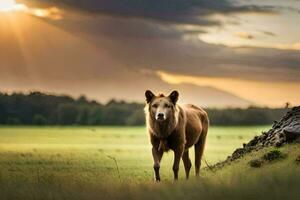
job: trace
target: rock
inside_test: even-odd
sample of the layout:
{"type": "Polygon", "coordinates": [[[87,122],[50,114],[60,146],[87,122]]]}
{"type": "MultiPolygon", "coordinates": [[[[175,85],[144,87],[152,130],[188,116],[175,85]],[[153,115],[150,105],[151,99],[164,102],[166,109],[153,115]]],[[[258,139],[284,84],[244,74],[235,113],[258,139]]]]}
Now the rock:
{"type": "MultiPolygon", "coordinates": [[[[294,142],[298,138],[300,138],[300,106],[293,108],[284,115],[279,121],[275,121],[271,129],[266,132],[262,132],[261,136],[256,136],[251,140],[247,143],[244,143],[242,148],[236,149],[231,156],[230,156],[224,161],[215,165],[222,166],[227,162],[233,161],[240,158],[245,154],[250,152],[254,150],[259,150],[265,147],[272,146],[276,147],[280,147],[288,143],[294,142]]],[[[265,159],[268,160],[276,159],[278,155],[277,155],[276,151],[266,155],[265,159]]]]}
{"type": "Polygon", "coordinates": [[[279,141],[275,143],[276,148],[277,147],[281,147],[283,144],[283,142],[279,141]]]}
{"type": "Polygon", "coordinates": [[[235,150],[232,155],[230,159],[230,160],[234,160],[241,157],[245,152],[246,150],[246,148],[239,148],[235,150]]]}
{"type": "Polygon", "coordinates": [[[283,130],[285,140],[288,142],[294,141],[296,138],[300,136],[300,132],[296,132],[296,130],[288,129],[289,128],[283,130]]]}

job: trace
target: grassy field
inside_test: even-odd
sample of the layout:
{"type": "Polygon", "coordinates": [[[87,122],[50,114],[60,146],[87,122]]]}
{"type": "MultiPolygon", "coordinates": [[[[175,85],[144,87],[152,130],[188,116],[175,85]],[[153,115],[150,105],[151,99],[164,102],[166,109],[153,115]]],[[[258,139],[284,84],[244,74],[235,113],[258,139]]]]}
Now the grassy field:
{"type": "MultiPolygon", "coordinates": [[[[144,127],[44,127],[2,127],[0,130],[0,142],[1,164],[2,170],[7,170],[7,174],[18,174],[18,172],[27,174],[26,170],[39,170],[43,172],[53,171],[53,174],[58,173],[63,177],[68,176],[74,176],[74,173],[83,178],[88,178],[93,177],[97,181],[118,181],[119,177],[114,160],[110,157],[116,158],[119,168],[121,181],[131,182],[152,181],[152,164],[151,147],[149,143],[149,139],[144,127]]],[[[205,159],[211,164],[224,159],[237,147],[268,127],[212,127],[209,132],[205,155],[205,159]]],[[[172,164],[173,154],[170,152],[165,154],[162,163],[162,178],[172,180],[172,164]]]]}
{"type": "MultiPolygon", "coordinates": [[[[202,190],[207,187],[207,191],[212,192],[211,184],[220,192],[230,186],[247,180],[254,184],[252,177],[257,177],[261,181],[264,174],[272,173],[268,170],[251,176],[238,167],[223,170],[217,175],[205,170],[202,174],[201,188],[190,186],[195,183],[199,186],[199,181],[193,180],[188,182],[184,181],[183,167],[181,164],[180,177],[181,181],[176,185],[172,184],[172,162],[173,156],[171,152],[163,157],[161,169],[164,190],[153,182],[152,160],[148,138],[144,127],[0,127],[0,199],[73,199],[116,198],[123,198],[136,196],[145,197],[151,195],[153,190],[164,196],[173,195],[180,200],[183,194],[181,188],[188,190],[202,190]],[[167,192],[174,189],[175,194],[167,192]],[[234,173],[241,175],[234,177],[234,173]],[[222,188],[220,183],[227,187],[222,188]]],[[[205,156],[206,161],[211,164],[224,159],[236,148],[254,136],[269,128],[268,126],[255,126],[251,127],[210,127],[205,156]]]]}

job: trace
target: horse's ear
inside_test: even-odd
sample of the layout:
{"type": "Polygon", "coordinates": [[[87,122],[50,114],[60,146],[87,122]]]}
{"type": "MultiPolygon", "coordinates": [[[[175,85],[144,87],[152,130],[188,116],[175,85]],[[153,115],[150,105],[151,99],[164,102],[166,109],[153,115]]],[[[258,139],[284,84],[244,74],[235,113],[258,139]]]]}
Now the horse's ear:
{"type": "Polygon", "coordinates": [[[179,94],[178,91],[175,90],[171,92],[169,96],[169,97],[173,104],[176,104],[177,103],[179,94]]]}
{"type": "Polygon", "coordinates": [[[145,95],[147,104],[148,103],[150,103],[155,96],[150,90],[146,90],[145,95]]]}

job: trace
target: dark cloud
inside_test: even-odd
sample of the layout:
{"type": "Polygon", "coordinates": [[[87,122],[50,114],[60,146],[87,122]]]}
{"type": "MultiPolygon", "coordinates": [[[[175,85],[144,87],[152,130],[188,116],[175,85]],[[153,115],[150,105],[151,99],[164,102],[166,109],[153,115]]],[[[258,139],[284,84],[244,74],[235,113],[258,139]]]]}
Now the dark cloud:
{"type": "MultiPolygon", "coordinates": [[[[176,39],[180,39],[185,32],[182,30],[177,29],[173,26],[168,26],[151,22],[143,19],[128,19],[119,17],[103,16],[96,16],[98,17],[86,18],[82,19],[78,18],[67,18],[63,21],[59,21],[55,22],[56,25],[65,29],[72,31],[78,32],[100,36],[103,36],[113,38],[122,38],[143,39],[147,38],[176,39]]],[[[202,33],[200,30],[196,33],[202,33]]]]}
{"type": "Polygon", "coordinates": [[[186,1],[182,0],[42,0],[39,2],[45,2],[53,4],[70,6],[78,9],[101,14],[114,15],[125,17],[139,18],[143,18],[157,20],[163,22],[179,24],[192,24],[205,26],[210,25],[220,25],[220,22],[207,18],[208,15],[219,13],[223,14],[238,13],[268,13],[273,12],[273,7],[266,6],[246,5],[234,5],[231,1],[225,0],[220,1],[204,0],[190,0],[186,1]]]}
{"type": "Polygon", "coordinates": [[[109,37],[130,38],[137,38],[135,39],[148,38],[180,39],[186,36],[193,37],[205,32],[203,26],[222,26],[224,22],[208,17],[212,14],[254,13],[252,12],[267,13],[274,12],[265,6],[245,5],[236,5],[227,0],[218,1],[204,0],[191,0],[187,1],[177,0],[91,0],[42,0],[38,1],[34,0],[18,0],[31,3],[46,4],[53,6],[65,7],[64,20],[54,22],[50,22],[64,28],[73,31],[74,27],[80,27],[79,32],[85,32],[88,34],[105,35],[109,37]],[[68,8],[74,8],[82,13],[80,17],[73,15],[68,17],[68,13],[73,12],[68,8]],[[180,29],[176,27],[179,25],[193,25],[195,29],[180,29]]]}
{"type": "Polygon", "coordinates": [[[299,68],[300,58],[300,52],[291,50],[282,50],[263,48],[253,48],[249,47],[233,48],[217,45],[208,44],[201,41],[195,37],[189,40],[185,40],[177,38],[181,34],[178,32],[168,39],[154,35],[156,37],[143,37],[137,38],[123,36],[124,29],[116,30],[119,34],[113,34],[109,35],[98,32],[100,34],[91,34],[87,32],[83,32],[79,33],[77,29],[73,27],[71,32],[77,32],[80,37],[85,39],[97,46],[105,49],[108,55],[113,55],[114,60],[116,60],[124,66],[128,67],[128,70],[134,70],[138,71],[145,68],[152,70],[163,70],[181,74],[205,76],[218,77],[227,77],[256,80],[271,81],[300,81],[300,72],[299,68]]]}
{"type": "MultiPolygon", "coordinates": [[[[115,38],[114,42],[104,47],[108,52],[113,55],[115,59],[132,69],[148,68],[152,70],[163,70],[181,74],[205,76],[218,77],[229,77],[253,80],[272,81],[300,81],[300,65],[300,51],[270,49],[264,48],[252,48],[248,47],[240,48],[231,48],[218,45],[212,45],[204,43],[200,41],[194,41],[190,42],[181,40],[171,41],[159,39],[145,40],[140,41],[132,39],[120,39],[115,38]],[[121,48],[126,46],[126,50],[121,48]]],[[[95,44],[99,45],[104,43],[102,41],[98,43],[96,38],[94,38],[95,44]]]]}
{"type": "MultiPolygon", "coordinates": [[[[231,48],[219,45],[208,44],[201,41],[196,37],[202,30],[201,28],[188,30],[177,28],[178,24],[160,23],[156,21],[145,19],[146,16],[153,18],[161,16],[167,17],[174,16],[174,20],[178,16],[195,16],[199,14],[206,15],[214,13],[254,12],[266,10],[266,7],[252,6],[238,6],[234,5],[228,1],[182,1],[176,0],[164,1],[149,1],[145,0],[133,1],[121,1],[117,3],[117,0],[106,1],[100,0],[96,1],[88,0],[83,1],[75,0],[52,0],[51,2],[61,2],[81,8],[86,9],[92,7],[99,12],[110,13],[110,15],[99,15],[93,16],[83,13],[71,14],[70,18],[67,12],[64,20],[53,22],[58,28],[86,41],[89,41],[96,49],[100,48],[106,52],[105,58],[106,62],[102,66],[112,66],[117,64],[120,66],[126,67],[130,70],[138,70],[148,68],[151,70],[163,70],[180,73],[206,76],[227,77],[233,77],[257,80],[270,80],[274,81],[283,80],[295,80],[299,81],[300,73],[299,67],[300,59],[300,55],[299,51],[294,51],[244,47],[246,48],[231,48]],[[193,36],[187,40],[183,39],[186,36],[193,36]],[[131,16],[131,18],[121,16],[131,16]]],[[[95,76],[101,73],[100,67],[95,66],[90,75],[95,76]]],[[[253,38],[252,34],[248,39],[253,38]]],[[[183,26],[187,24],[179,24],[183,26]]]]}
{"type": "Polygon", "coordinates": [[[196,37],[186,40],[182,39],[184,35],[195,34],[195,36],[200,32],[184,31],[171,26],[163,26],[159,24],[140,19],[133,19],[129,20],[113,17],[101,17],[94,18],[90,21],[86,21],[63,24],[63,28],[69,32],[89,41],[94,45],[105,49],[108,54],[113,56],[118,62],[132,70],[138,70],[146,68],[153,70],[164,70],[172,72],[193,75],[219,77],[230,77],[257,80],[276,81],[284,80],[293,81],[300,81],[300,65],[300,52],[291,50],[282,50],[263,48],[253,48],[249,47],[233,48],[217,45],[208,44],[201,41],[196,37]]]}
{"type": "Polygon", "coordinates": [[[300,9],[294,7],[286,6],[268,6],[265,8],[270,9],[275,11],[276,10],[280,12],[281,11],[285,11],[298,13],[298,14],[300,13],[300,9]]]}

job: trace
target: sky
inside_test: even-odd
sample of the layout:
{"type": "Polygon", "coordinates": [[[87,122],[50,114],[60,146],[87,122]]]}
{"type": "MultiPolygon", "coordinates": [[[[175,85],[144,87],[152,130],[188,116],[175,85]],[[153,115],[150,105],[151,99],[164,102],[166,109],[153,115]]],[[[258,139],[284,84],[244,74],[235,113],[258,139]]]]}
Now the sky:
{"type": "Polygon", "coordinates": [[[16,91],[28,92],[37,90],[57,94],[67,94],[77,97],[81,95],[103,102],[113,99],[144,102],[144,90],[149,89],[156,93],[160,92],[169,93],[175,89],[180,92],[180,103],[193,103],[200,106],[211,107],[245,107],[251,105],[281,107],[287,102],[296,105],[300,104],[300,0],[186,0],[77,0],[0,0],[0,91],[10,93],[16,91]]]}

